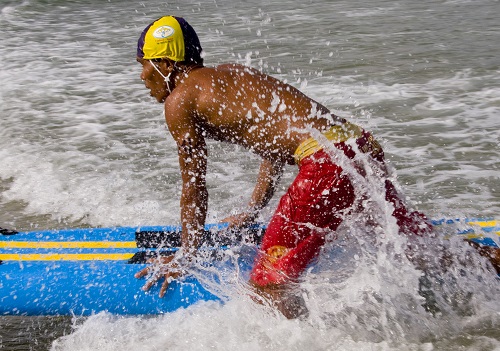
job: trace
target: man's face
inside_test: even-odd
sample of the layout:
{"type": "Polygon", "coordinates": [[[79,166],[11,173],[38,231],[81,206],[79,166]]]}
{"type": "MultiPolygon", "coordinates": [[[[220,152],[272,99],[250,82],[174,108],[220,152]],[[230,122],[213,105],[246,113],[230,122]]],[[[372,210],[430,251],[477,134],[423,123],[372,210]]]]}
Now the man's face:
{"type": "Polygon", "coordinates": [[[150,95],[155,98],[160,103],[164,102],[168,95],[167,87],[163,77],[159,74],[153,66],[153,64],[157,64],[157,68],[160,63],[154,63],[148,60],[137,58],[137,60],[142,66],[142,71],[140,77],[144,83],[146,87],[150,90],[150,95]]]}

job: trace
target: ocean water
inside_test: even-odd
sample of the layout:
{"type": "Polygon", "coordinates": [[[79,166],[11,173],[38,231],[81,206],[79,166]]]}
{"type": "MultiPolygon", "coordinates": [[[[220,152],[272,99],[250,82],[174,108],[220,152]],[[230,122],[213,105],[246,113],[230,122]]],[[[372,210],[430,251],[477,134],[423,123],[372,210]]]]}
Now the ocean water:
{"type": "MultiPolygon", "coordinates": [[[[135,62],[136,42],[144,26],[166,13],[185,17],[198,32],[208,66],[230,61],[246,64],[286,81],[336,112],[372,131],[382,143],[398,186],[412,206],[433,218],[496,217],[500,215],[500,47],[499,0],[388,1],[378,0],[366,2],[316,0],[306,1],[161,1],[3,0],[0,4],[0,226],[20,230],[100,226],[178,224],[180,185],[176,148],[164,124],[162,106],[150,98],[139,77],[141,66],[135,62]]],[[[305,319],[289,321],[245,297],[244,283],[224,286],[231,299],[227,304],[205,303],[167,315],[147,317],[119,317],[101,313],[90,318],[66,317],[0,317],[0,348],[7,350],[276,350],[500,350],[499,286],[482,261],[474,257],[475,267],[425,277],[397,253],[404,244],[389,220],[374,243],[363,227],[342,227],[337,241],[329,244],[315,269],[306,273],[301,285],[311,314],[305,319]],[[431,286],[432,296],[424,299],[421,286],[431,286]]],[[[242,208],[250,196],[260,160],[239,147],[210,142],[208,183],[210,198],[208,221],[215,222],[242,208]]],[[[286,170],[278,193],[260,218],[265,221],[296,171],[292,166],[286,170]]],[[[450,250],[465,258],[469,253],[459,241],[450,240],[450,250]]],[[[364,191],[376,200],[379,195],[366,183],[364,191]]]]}

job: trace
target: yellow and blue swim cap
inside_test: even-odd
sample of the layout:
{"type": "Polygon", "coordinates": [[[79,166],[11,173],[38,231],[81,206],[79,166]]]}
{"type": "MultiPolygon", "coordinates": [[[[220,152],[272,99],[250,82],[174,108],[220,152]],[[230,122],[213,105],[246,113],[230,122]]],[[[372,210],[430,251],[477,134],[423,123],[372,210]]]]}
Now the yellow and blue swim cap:
{"type": "Polygon", "coordinates": [[[137,53],[137,57],[148,60],[154,59],[167,58],[174,61],[199,64],[203,65],[203,60],[201,56],[202,48],[198,37],[195,31],[183,18],[171,16],[164,16],[153,22],[144,29],[138,41],[137,53]]]}

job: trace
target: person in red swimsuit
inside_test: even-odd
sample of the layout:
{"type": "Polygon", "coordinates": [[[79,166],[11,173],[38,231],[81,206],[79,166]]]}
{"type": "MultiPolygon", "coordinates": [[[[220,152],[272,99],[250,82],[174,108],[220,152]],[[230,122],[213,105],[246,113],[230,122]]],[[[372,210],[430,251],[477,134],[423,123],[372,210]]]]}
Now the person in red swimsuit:
{"type": "MultiPolygon", "coordinates": [[[[276,186],[286,164],[299,166],[299,173],[282,199],[264,235],[261,249],[251,273],[250,282],[257,292],[268,299],[286,316],[292,318],[303,312],[303,308],[292,299],[286,287],[297,278],[318,254],[325,241],[325,231],[335,231],[346,215],[353,211],[364,210],[356,205],[356,191],[351,177],[332,156],[330,146],[351,160],[354,168],[356,155],[367,154],[383,169],[384,162],[382,149],[370,133],[338,116],[294,87],[252,68],[235,64],[225,64],[214,67],[204,66],[202,49],[195,31],[182,17],[164,16],[145,27],[138,41],[137,60],[142,66],[141,78],[153,97],[164,106],[167,127],[177,145],[182,183],[180,203],[182,231],[181,236],[182,246],[175,256],[160,259],[159,266],[151,266],[135,274],[139,278],[155,272],[143,288],[148,289],[159,280],[164,278],[159,293],[163,296],[171,279],[179,279],[184,273],[183,265],[192,263],[201,242],[208,208],[208,193],[206,184],[207,154],[206,140],[211,139],[241,145],[261,157],[261,165],[247,211],[226,219],[232,227],[244,227],[252,223],[274,194],[276,186]]],[[[424,235],[429,229],[422,214],[408,211],[391,181],[385,179],[386,201],[394,206],[393,214],[402,232],[424,235]]],[[[363,169],[359,168],[360,175],[364,175],[363,169]]]]}
{"type": "MultiPolygon", "coordinates": [[[[296,299],[290,299],[285,288],[293,281],[297,279],[306,268],[318,255],[325,242],[325,236],[335,231],[347,214],[359,209],[355,206],[356,192],[350,177],[334,159],[334,155],[313,138],[309,138],[300,145],[295,153],[297,163],[299,167],[299,172],[287,191],[282,197],[264,235],[261,247],[250,276],[251,282],[257,289],[277,300],[286,300],[287,304],[276,304],[286,316],[296,316],[304,313],[303,305],[296,299]]],[[[383,150],[371,134],[347,122],[340,126],[334,126],[324,134],[327,140],[350,160],[354,159],[357,152],[367,153],[377,165],[382,177],[386,176],[383,150]],[[355,140],[355,148],[349,145],[350,138],[355,140]]],[[[401,232],[411,235],[425,235],[431,233],[432,227],[424,215],[416,211],[410,213],[390,180],[385,179],[385,199],[393,205],[394,209],[393,213],[401,232]]],[[[361,176],[365,175],[364,169],[353,164],[361,176]]]]}
{"type": "MultiPolygon", "coordinates": [[[[348,174],[332,159],[332,155],[323,148],[313,137],[301,144],[295,154],[300,171],[282,199],[266,230],[261,247],[261,252],[251,273],[252,282],[256,285],[260,286],[285,284],[289,281],[297,278],[318,254],[325,241],[325,234],[334,232],[341,223],[346,215],[352,211],[356,196],[354,187],[348,174]]],[[[332,127],[325,135],[328,140],[335,139],[331,144],[349,159],[354,159],[356,151],[345,142],[354,138],[358,153],[368,153],[385,173],[384,155],[383,150],[371,134],[350,123],[346,122],[343,126],[332,127]],[[344,135],[338,136],[347,130],[351,132],[344,135]]],[[[409,212],[390,180],[385,179],[386,200],[394,206],[393,213],[401,232],[418,235],[430,233],[432,227],[424,215],[416,211],[409,212]]],[[[362,167],[359,172],[364,175],[362,167]]]]}

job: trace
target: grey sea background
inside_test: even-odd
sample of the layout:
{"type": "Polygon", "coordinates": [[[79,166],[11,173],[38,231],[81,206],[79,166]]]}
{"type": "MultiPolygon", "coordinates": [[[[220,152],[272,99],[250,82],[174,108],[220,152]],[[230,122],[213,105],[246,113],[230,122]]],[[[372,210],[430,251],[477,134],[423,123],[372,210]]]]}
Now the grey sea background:
{"type": "MultiPolygon", "coordinates": [[[[150,97],[139,77],[141,67],[135,60],[137,39],[145,26],[160,16],[171,14],[186,18],[199,34],[208,66],[232,61],[248,65],[292,84],[336,113],[372,131],[383,145],[388,160],[409,203],[432,218],[500,218],[500,1],[494,0],[349,1],[345,0],[203,1],[0,0],[0,227],[24,230],[93,227],[179,224],[180,181],[175,145],[166,128],[162,107],[150,97]]],[[[202,304],[167,315],[118,317],[103,313],[89,317],[26,317],[0,316],[0,350],[482,350],[500,350],[500,314],[498,281],[483,272],[472,273],[465,292],[459,280],[453,280],[456,290],[448,290],[438,313],[422,310],[418,292],[419,276],[409,265],[395,265],[383,249],[372,265],[354,264],[359,255],[322,261],[325,270],[308,274],[304,281],[311,313],[307,319],[290,321],[254,305],[249,299],[234,299],[225,304],[202,304]]],[[[244,208],[254,186],[259,158],[229,144],[209,143],[209,222],[215,222],[244,208]]],[[[290,166],[281,181],[279,193],[283,193],[297,170],[290,166]]],[[[260,219],[268,219],[279,197],[278,193],[260,219]]]]}

